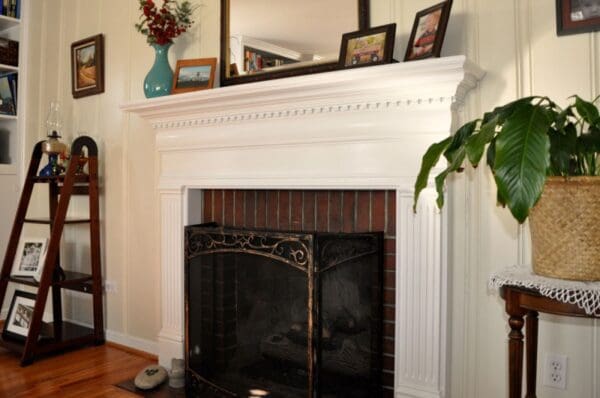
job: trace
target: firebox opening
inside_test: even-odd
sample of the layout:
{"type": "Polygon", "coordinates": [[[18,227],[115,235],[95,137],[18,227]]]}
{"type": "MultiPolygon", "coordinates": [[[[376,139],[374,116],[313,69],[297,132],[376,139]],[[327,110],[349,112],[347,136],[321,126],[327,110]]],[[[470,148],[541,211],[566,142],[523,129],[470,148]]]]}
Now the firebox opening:
{"type": "Polygon", "coordinates": [[[244,230],[198,226],[186,227],[186,288],[187,368],[191,386],[211,385],[225,396],[311,397],[376,397],[381,387],[381,299],[382,233],[352,234],[310,234],[244,230]]]}

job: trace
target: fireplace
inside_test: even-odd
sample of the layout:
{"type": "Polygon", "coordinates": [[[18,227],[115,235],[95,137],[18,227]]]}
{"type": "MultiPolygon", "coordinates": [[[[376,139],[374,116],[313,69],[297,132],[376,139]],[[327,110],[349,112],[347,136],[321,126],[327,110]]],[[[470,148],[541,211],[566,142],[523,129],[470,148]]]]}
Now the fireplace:
{"type": "Polygon", "coordinates": [[[381,395],[382,323],[382,255],[383,233],[303,233],[261,230],[245,230],[200,225],[186,227],[185,237],[186,279],[186,360],[190,396],[206,396],[208,389],[227,397],[264,396],[275,397],[372,397],[381,395]]]}
{"type": "Polygon", "coordinates": [[[392,340],[384,340],[384,352],[391,350],[393,356],[384,356],[384,374],[385,396],[439,398],[447,396],[447,356],[451,339],[448,334],[448,255],[449,235],[445,216],[435,206],[435,191],[428,188],[421,197],[416,215],[412,208],[413,187],[422,154],[431,143],[445,138],[461,123],[463,106],[469,92],[483,75],[481,70],[462,56],[352,69],[276,80],[134,102],[121,106],[124,110],[136,113],[148,121],[154,130],[156,141],[156,204],[161,220],[156,232],[160,244],[161,326],[158,341],[160,363],[168,366],[172,357],[184,357],[184,226],[212,220],[203,216],[203,195],[208,190],[386,190],[394,192],[393,236],[397,238],[390,248],[390,273],[395,281],[391,299],[397,304],[393,307],[384,307],[384,315],[395,322],[384,323],[384,334],[391,333],[392,340]]]}

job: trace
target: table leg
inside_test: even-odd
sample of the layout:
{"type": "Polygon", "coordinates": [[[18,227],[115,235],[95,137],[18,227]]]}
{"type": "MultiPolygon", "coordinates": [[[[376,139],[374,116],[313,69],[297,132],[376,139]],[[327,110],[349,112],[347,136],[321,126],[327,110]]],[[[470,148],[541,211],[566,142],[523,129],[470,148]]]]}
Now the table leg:
{"type": "Polygon", "coordinates": [[[538,311],[531,311],[527,314],[526,323],[526,347],[527,387],[526,398],[536,398],[537,357],[538,339],[538,311]]]}
{"type": "Polygon", "coordinates": [[[505,295],[506,311],[509,316],[508,322],[511,330],[509,334],[508,350],[509,354],[509,398],[522,398],[523,365],[523,340],[524,336],[522,330],[524,323],[524,316],[528,311],[520,307],[520,296],[519,292],[511,289],[506,289],[505,295]]]}
{"type": "Polygon", "coordinates": [[[511,329],[509,336],[509,398],[520,398],[522,391],[523,363],[523,335],[522,330],[524,323],[523,315],[511,315],[509,319],[509,325],[511,329]]]}

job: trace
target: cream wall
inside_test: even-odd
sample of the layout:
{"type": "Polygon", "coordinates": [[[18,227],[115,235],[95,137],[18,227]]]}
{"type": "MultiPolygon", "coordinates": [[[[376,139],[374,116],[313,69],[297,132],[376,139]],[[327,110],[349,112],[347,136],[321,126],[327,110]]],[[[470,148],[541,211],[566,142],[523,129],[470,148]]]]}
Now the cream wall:
{"type": "MultiPolygon", "coordinates": [[[[143,80],[154,59],[153,51],[133,26],[139,15],[137,0],[45,0],[36,2],[37,8],[31,10],[29,73],[27,137],[25,146],[29,148],[45,135],[44,126],[49,102],[56,98],[62,103],[64,120],[64,139],[68,142],[81,133],[89,134],[98,142],[101,155],[100,167],[103,270],[106,279],[115,283],[117,291],[106,295],[106,322],[108,339],[155,352],[160,319],[157,226],[154,169],[154,135],[145,123],[120,111],[118,106],[125,102],[143,98],[143,80]],[[72,42],[103,32],[105,43],[105,93],[75,100],[71,96],[70,69],[70,46],[72,42]]],[[[217,57],[219,49],[219,0],[204,1],[196,13],[196,24],[185,36],[178,39],[170,52],[172,67],[178,58],[217,57]]],[[[87,267],[88,240],[84,227],[68,227],[62,246],[70,254],[64,257],[65,268],[87,267]]],[[[88,297],[79,295],[66,301],[67,315],[77,321],[91,322],[88,297]]],[[[42,214],[48,209],[44,195],[39,193],[36,210],[42,214]]],[[[87,211],[86,202],[75,199],[72,213],[87,211]]]]}
{"type": "MultiPolygon", "coordinates": [[[[519,228],[506,210],[496,207],[496,190],[490,175],[483,166],[455,179],[451,186],[452,269],[451,310],[450,397],[507,397],[507,361],[506,344],[508,329],[502,300],[486,288],[487,277],[493,272],[508,265],[529,263],[530,251],[527,230],[519,228]]],[[[600,52],[598,34],[583,34],[558,38],[556,33],[554,0],[454,0],[451,18],[442,55],[465,54],[488,73],[465,111],[465,119],[476,117],[485,111],[516,98],[532,94],[548,95],[560,103],[566,102],[569,95],[578,94],[586,98],[596,98],[600,84],[598,58],[600,52]]],[[[600,396],[600,329],[598,322],[541,315],[538,375],[538,396],[595,398],[600,396]],[[543,374],[540,366],[546,351],[568,355],[567,391],[541,386],[543,374]]],[[[395,57],[402,60],[416,11],[439,2],[416,0],[373,0],[372,26],[396,21],[399,33],[395,57]]]]}
{"type": "MultiPolygon", "coordinates": [[[[68,141],[81,131],[97,139],[101,149],[103,261],[106,279],[116,282],[117,292],[107,294],[107,326],[110,339],[153,351],[160,324],[157,218],[152,131],[144,122],[119,110],[119,104],[143,98],[142,81],[153,60],[153,53],[132,26],[138,17],[137,0],[43,0],[32,13],[28,103],[29,112],[26,147],[30,147],[43,136],[43,124],[50,99],[58,98],[65,109],[65,131],[68,141]],[[73,101],[70,85],[69,47],[72,42],[99,33],[105,34],[106,64],[106,93],[73,101]]],[[[590,99],[598,94],[600,86],[598,64],[599,42],[597,33],[558,38],[555,33],[554,0],[455,0],[443,55],[465,54],[487,72],[481,87],[471,98],[464,116],[470,118],[496,105],[530,93],[550,95],[561,102],[574,92],[590,99]]],[[[453,234],[451,273],[453,277],[451,314],[450,397],[506,397],[506,323],[501,300],[486,289],[487,277],[492,271],[514,263],[527,262],[529,254],[528,240],[506,211],[495,207],[495,188],[483,166],[452,182],[451,218],[453,234]]],[[[568,391],[541,388],[539,396],[547,397],[600,397],[600,328],[591,321],[542,316],[540,328],[540,355],[548,351],[569,355],[568,391]]],[[[219,0],[203,0],[203,6],[198,10],[194,29],[176,42],[171,51],[172,66],[176,59],[219,56],[219,0]]],[[[395,58],[402,60],[415,12],[438,1],[408,0],[372,0],[372,26],[393,22],[399,24],[395,58]]],[[[79,237],[80,230],[70,230],[65,239],[65,248],[71,252],[71,262],[84,257],[86,248],[79,237]]],[[[68,301],[71,317],[89,322],[85,301],[78,298],[68,301]]],[[[75,212],[85,209],[84,203],[76,203],[75,212]]]]}

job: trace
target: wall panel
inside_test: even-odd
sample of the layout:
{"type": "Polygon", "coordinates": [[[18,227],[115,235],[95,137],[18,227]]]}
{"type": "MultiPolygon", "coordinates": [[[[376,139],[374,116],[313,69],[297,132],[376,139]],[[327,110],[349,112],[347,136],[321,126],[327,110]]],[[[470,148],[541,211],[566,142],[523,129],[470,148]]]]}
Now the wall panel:
{"type": "MultiPolygon", "coordinates": [[[[26,146],[30,146],[42,136],[49,101],[54,98],[62,100],[65,111],[65,129],[70,139],[79,131],[85,131],[98,140],[103,154],[101,170],[103,195],[102,199],[104,266],[107,277],[117,283],[118,291],[107,296],[107,326],[123,340],[154,342],[160,328],[159,253],[155,184],[154,136],[146,123],[119,111],[119,104],[143,97],[142,81],[153,60],[153,53],[133,27],[138,18],[138,2],[134,0],[53,0],[44,2],[34,11],[31,32],[29,114],[26,146]],[[71,99],[69,43],[100,32],[106,35],[106,92],[102,95],[75,100],[71,99]]],[[[496,188],[489,173],[483,167],[452,180],[450,187],[450,218],[453,235],[450,253],[452,277],[451,308],[450,397],[506,397],[506,321],[501,300],[486,288],[489,273],[508,265],[529,260],[528,229],[518,227],[506,210],[495,207],[496,188]]],[[[463,110],[463,122],[495,106],[531,93],[549,95],[564,104],[568,95],[576,93],[588,98],[600,93],[599,34],[583,34],[558,38],[555,31],[554,0],[455,0],[443,55],[466,54],[487,72],[478,92],[463,110]]],[[[591,322],[542,317],[540,354],[550,351],[569,355],[568,390],[540,388],[539,396],[595,398],[599,393],[600,345],[599,327],[591,322]]],[[[197,1],[196,25],[186,36],[178,40],[171,50],[171,65],[178,59],[217,56],[219,51],[219,0],[197,1]]],[[[394,22],[398,25],[395,58],[402,61],[416,12],[438,2],[434,0],[372,0],[372,24],[377,25],[394,22]]],[[[45,211],[44,200],[40,198],[38,208],[45,211]]],[[[74,234],[68,238],[74,242],[80,239],[74,234]]]]}

